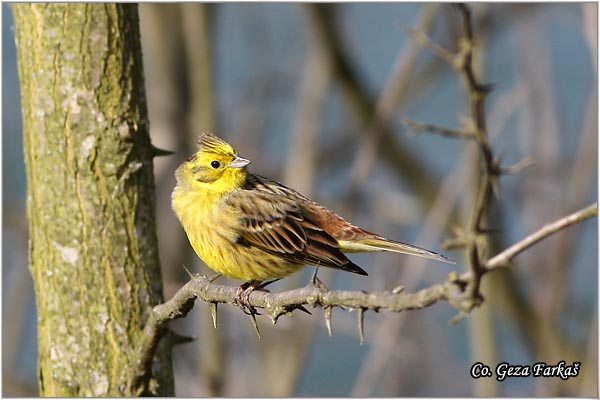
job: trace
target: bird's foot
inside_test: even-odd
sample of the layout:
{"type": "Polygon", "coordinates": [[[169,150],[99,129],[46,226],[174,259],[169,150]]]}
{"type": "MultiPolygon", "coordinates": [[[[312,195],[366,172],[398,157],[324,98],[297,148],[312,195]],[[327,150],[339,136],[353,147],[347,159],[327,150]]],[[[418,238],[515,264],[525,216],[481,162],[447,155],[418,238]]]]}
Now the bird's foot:
{"type": "Polygon", "coordinates": [[[281,278],[271,280],[267,281],[252,280],[244,283],[238,287],[234,301],[234,304],[238,305],[246,314],[251,315],[261,315],[256,309],[255,307],[250,304],[249,299],[250,294],[254,291],[257,291],[269,293],[271,292],[265,287],[271,284],[280,280],[281,278]]]}
{"type": "Polygon", "coordinates": [[[243,312],[249,315],[260,315],[255,307],[250,304],[249,299],[250,294],[255,290],[263,291],[263,288],[265,284],[261,281],[256,280],[252,280],[242,284],[238,287],[234,301],[234,304],[239,305],[243,312]]]}

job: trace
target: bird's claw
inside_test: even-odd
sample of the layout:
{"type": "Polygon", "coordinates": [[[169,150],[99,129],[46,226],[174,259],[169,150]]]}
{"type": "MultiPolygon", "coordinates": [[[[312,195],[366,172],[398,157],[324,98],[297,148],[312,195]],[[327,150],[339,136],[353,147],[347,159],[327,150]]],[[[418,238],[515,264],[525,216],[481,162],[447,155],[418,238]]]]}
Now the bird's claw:
{"type": "Polygon", "coordinates": [[[249,301],[249,297],[252,292],[255,291],[270,293],[270,291],[265,287],[271,284],[280,280],[281,278],[271,280],[267,281],[261,281],[255,280],[249,281],[244,283],[238,287],[233,303],[241,308],[243,312],[249,315],[261,315],[254,306],[251,305],[249,301]]]}
{"type": "Polygon", "coordinates": [[[255,290],[268,291],[262,287],[264,287],[264,283],[260,281],[250,281],[246,282],[238,287],[234,300],[234,304],[240,307],[245,314],[250,315],[261,315],[254,306],[250,304],[249,299],[250,294],[255,290]]]}

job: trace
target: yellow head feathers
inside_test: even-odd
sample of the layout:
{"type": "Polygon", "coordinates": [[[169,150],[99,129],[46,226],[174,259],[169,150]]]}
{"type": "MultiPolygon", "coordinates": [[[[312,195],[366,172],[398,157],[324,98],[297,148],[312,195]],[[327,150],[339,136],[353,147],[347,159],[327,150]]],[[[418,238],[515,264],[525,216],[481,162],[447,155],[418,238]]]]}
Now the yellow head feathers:
{"type": "Polygon", "coordinates": [[[203,132],[198,141],[199,149],[197,154],[202,152],[218,154],[223,155],[228,155],[233,157],[237,154],[235,150],[231,145],[209,132],[203,132]]]}
{"type": "Polygon", "coordinates": [[[176,172],[178,184],[190,187],[198,187],[210,184],[204,189],[208,192],[219,193],[237,189],[243,184],[247,173],[245,167],[251,162],[238,156],[234,148],[226,142],[210,133],[206,132],[201,135],[198,142],[199,146],[198,151],[179,167],[176,172]]]}

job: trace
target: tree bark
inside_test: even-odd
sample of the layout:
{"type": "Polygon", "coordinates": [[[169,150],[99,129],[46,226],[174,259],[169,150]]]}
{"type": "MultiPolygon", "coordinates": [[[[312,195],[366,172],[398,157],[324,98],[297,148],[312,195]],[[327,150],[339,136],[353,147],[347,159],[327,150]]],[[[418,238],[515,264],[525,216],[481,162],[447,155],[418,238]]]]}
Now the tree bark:
{"type": "MultiPolygon", "coordinates": [[[[27,210],[30,234],[30,270],[34,281],[38,318],[38,363],[40,396],[119,396],[125,394],[132,349],[139,338],[152,306],[162,302],[162,285],[156,236],[153,164],[145,97],[137,6],[132,4],[13,4],[22,99],[24,146],[27,181],[27,210]]],[[[165,345],[157,352],[144,394],[174,395],[170,347],[165,345]]]]}

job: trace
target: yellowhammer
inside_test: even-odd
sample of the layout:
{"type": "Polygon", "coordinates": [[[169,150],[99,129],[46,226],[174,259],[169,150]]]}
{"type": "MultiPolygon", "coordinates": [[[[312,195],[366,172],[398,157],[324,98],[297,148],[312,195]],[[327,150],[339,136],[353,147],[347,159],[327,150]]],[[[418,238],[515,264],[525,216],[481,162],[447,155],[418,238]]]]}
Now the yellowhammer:
{"type": "Polygon", "coordinates": [[[344,252],[393,251],[453,263],[443,256],[419,247],[390,240],[353,225],[331,211],[290,188],[269,179],[249,173],[246,168],[250,161],[238,156],[232,146],[210,133],[204,133],[199,139],[199,150],[176,170],[177,185],[172,193],[172,206],[184,229],[193,248],[198,255],[211,269],[230,277],[246,280],[237,295],[244,293],[246,302],[251,291],[259,287],[264,280],[284,277],[298,270],[305,264],[339,269],[367,276],[365,271],[347,258],[344,252]]]}

